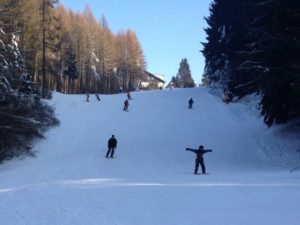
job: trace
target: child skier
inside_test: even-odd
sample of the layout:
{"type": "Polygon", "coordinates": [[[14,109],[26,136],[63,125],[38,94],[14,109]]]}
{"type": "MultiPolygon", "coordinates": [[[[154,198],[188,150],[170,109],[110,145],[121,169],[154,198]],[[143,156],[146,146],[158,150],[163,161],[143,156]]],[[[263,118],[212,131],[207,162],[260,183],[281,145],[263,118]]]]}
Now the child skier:
{"type": "Polygon", "coordinates": [[[204,163],[203,154],[207,153],[208,152],[212,152],[212,150],[211,149],[207,150],[204,150],[204,147],[201,145],[200,145],[198,150],[196,149],[186,148],[187,151],[190,151],[194,152],[197,156],[195,160],[195,169],[194,174],[198,174],[198,168],[200,163],[202,170],[202,174],[206,174],[205,166],[204,163]]]}
{"type": "Polygon", "coordinates": [[[127,93],[127,99],[130,100],[131,100],[131,96],[129,90],[127,93]]]}
{"type": "Polygon", "coordinates": [[[127,111],[128,109],[128,107],[129,103],[127,99],[124,101],[124,106],[123,111],[127,111]]]}

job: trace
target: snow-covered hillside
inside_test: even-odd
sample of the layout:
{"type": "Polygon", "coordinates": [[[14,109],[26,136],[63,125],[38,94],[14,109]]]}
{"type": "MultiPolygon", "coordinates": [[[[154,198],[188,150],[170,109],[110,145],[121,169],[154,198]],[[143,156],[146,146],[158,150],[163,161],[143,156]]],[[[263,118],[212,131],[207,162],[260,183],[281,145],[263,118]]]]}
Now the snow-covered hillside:
{"type": "Polygon", "coordinates": [[[291,125],[275,126],[270,129],[266,127],[251,104],[225,104],[219,99],[209,93],[209,88],[178,89],[137,93],[133,93],[128,112],[122,110],[126,94],[110,95],[102,95],[100,103],[94,95],[90,95],[90,102],[86,102],[85,95],[66,95],[55,93],[53,100],[61,125],[49,131],[45,139],[37,142],[34,148],[36,156],[12,160],[0,165],[0,216],[2,225],[42,224],[47,225],[108,225],[112,224],[125,225],[160,225],[175,224],[192,225],[196,224],[215,225],[229,224],[294,225],[299,224],[300,192],[300,170],[290,174],[289,170],[300,163],[300,153],[295,152],[299,144],[299,137],[293,136],[290,130],[297,129],[291,125]],[[185,151],[185,147],[198,148],[200,144],[214,152],[203,155],[209,175],[193,175],[195,154],[185,151]],[[107,142],[113,133],[119,142],[115,155],[116,159],[106,159],[107,142]],[[194,100],[194,109],[188,109],[188,101],[192,96],[194,100]]]}

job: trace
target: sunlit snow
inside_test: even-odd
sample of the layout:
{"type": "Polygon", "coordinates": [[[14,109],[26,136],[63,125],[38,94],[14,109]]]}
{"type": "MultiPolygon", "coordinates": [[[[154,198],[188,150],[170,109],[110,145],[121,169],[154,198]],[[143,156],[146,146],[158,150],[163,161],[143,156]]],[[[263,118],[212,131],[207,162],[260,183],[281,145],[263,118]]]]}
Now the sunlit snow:
{"type": "Polygon", "coordinates": [[[243,103],[231,103],[227,105],[220,99],[210,93],[208,88],[179,89],[133,93],[127,113],[122,110],[126,94],[102,95],[99,102],[94,95],[90,95],[90,101],[86,102],[86,95],[67,95],[55,93],[51,104],[55,105],[58,118],[62,121],[60,126],[52,129],[47,133],[45,139],[37,141],[33,149],[36,157],[24,157],[7,161],[0,165],[0,225],[101,225],[199,225],[298,225],[300,204],[300,171],[289,171],[300,163],[300,153],[296,152],[300,140],[292,134],[294,127],[290,124],[267,128],[263,123],[250,99],[245,99],[243,103]],[[200,144],[214,151],[203,156],[209,175],[193,175],[195,154],[185,150],[186,147],[198,148],[200,144]],[[115,154],[116,159],[106,159],[107,142],[113,133],[117,137],[118,145],[115,154]],[[194,101],[193,109],[188,109],[188,100],[192,97],[194,101]]]}

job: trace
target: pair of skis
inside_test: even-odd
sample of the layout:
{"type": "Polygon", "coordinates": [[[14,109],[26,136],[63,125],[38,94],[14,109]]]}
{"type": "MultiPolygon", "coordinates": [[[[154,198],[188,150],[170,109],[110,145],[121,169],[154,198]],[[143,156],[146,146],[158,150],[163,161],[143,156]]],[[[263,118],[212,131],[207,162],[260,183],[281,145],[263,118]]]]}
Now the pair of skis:
{"type": "Polygon", "coordinates": [[[209,175],[209,173],[204,173],[206,174],[200,173],[194,173],[194,175],[209,175]]]}

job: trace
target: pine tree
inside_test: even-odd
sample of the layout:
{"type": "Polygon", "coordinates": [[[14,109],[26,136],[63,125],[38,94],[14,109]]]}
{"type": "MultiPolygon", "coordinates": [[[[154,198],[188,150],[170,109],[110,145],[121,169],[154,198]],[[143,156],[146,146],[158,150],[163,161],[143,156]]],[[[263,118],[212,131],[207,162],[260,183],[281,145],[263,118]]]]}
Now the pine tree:
{"type": "Polygon", "coordinates": [[[188,62],[186,58],[183,58],[180,64],[177,75],[176,76],[176,87],[183,88],[193,87],[195,86],[193,78],[191,77],[191,73],[190,68],[188,62]]]}
{"type": "Polygon", "coordinates": [[[245,87],[241,88],[236,88],[243,83],[248,83],[252,78],[251,73],[241,69],[240,67],[244,61],[247,61],[247,44],[249,43],[246,37],[247,30],[246,29],[246,25],[252,12],[249,9],[248,0],[215,0],[210,7],[210,16],[204,19],[208,22],[208,28],[204,29],[206,30],[208,43],[203,43],[204,47],[202,52],[206,60],[205,71],[211,83],[211,85],[222,90],[231,92],[240,97],[250,92],[245,87]]]}
{"type": "Polygon", "coordinates": [[[224,74],[224,70],[227,57],[225,53],[224,39],[226,36],[226,28],[224,18],[226,18],[225,13],[226,5],[226,1],[222,0],[215,0],[210,6],[210,17],[204,18],[208,24],[208,28],[204,29],[207,34],[207,43],[203,43],[204,48],[202,52],[205,58],[206,63],[205,64],[205,70],[206,70],[212,85],[221,83],[221,87],[226,87],[228,82],[226,82],[226,78],[227,74],[224,74]]]}
{"type": "Polygon", "coordinates": [[[211,5],[210,10],[211,14],[206,20],[209,26],[206,30],[208,43],[204,43],[203,55],[204,54],[206,61],[205,69],[207,77],[214,88],[218,88],[222,91],[229,91],[238,97],[242,97],[247,94],[255,92],[261,93],[262,99],[260,104],[265,123],[270,127],[274,122],[283,123],[289,120],[300,116],[299,89],[299,66],[300,62],[299,57],[299,38],[300,6],[297,0],[272,0],[268,1],[258,0],[215,0],[211,5]]]}
{"type": "Polygon", "coordinates": [[[259,79],[261,87],[262,99],[260,104],[265,123],[270,126],[274,123],[284,123],[291,119],[296,118],[300,116],[300,103],[299,99],[300,93],[300,58],[299,54],[300,48],[300,40],[299,42],[300,31],[299,27],[300,21],[300,5],[298,1],[292,0],[274,0],[272,1],[258,1],[258,4],[254,5],[254,9],[260,12],[261,17],[257,17],[251,27],[255,31],[250,34],[253,39],[258,40],[251,45],[251,52],[256,64],[254,72],[260,75],[259,79]]]}
{"type": "Polygon", "coordinates": [[[76,56],[73,51],[72,46],[69,46],[68,50],[67,48],[65,63],[63,74],[65,82],[67,86],[67,93],[70,93],[71,85],[71,84],[74,80],[78,79],[79,75],[77,71],[77,67],[76,66],[77,62],[76,60],[76,56]]]}

